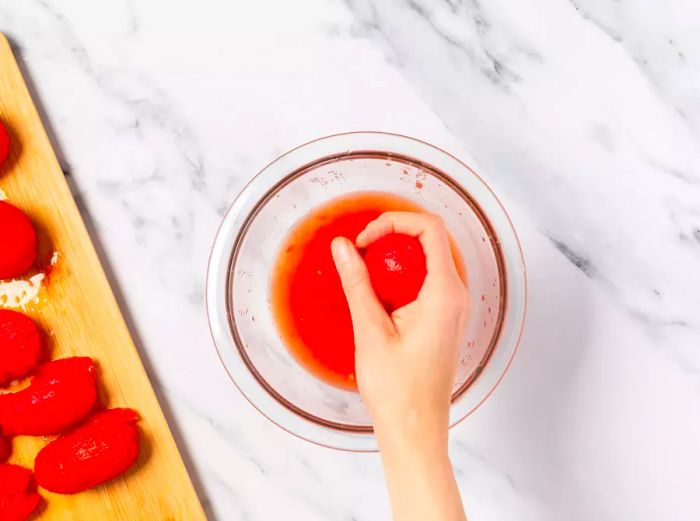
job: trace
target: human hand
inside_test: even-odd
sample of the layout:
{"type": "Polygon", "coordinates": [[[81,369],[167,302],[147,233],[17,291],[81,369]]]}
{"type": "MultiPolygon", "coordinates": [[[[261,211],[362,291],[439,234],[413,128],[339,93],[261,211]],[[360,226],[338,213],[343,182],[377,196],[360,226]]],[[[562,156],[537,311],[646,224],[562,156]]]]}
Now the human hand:
{"type": "Polygon", "coordinates": [[[410,436],[409,444],[427,437],[444,439],[447,435],[452,389],[458,362],[459,342],[470,307],[468,294],[455,266],[445,225],[438,216],[407,212],[387,212],[369,224],[356,238],[356,246],[362,249],[386,234],[394,232],[415,236],[420,242],[425,252],[427,276],[416,300],[388,315],[377,298],[370,282],[366,266],[355,246],[347,239],[339,237],[332,242],[332,252],[344,289],[352,317],[356,350],[356,373],[359,390],[373,419],[380,445],[384,437],[410,436]]]}

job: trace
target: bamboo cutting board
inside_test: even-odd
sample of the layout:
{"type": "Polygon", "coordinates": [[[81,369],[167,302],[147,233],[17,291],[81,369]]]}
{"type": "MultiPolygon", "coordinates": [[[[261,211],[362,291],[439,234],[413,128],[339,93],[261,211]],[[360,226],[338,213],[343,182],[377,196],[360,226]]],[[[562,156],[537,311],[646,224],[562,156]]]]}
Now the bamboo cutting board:
{"type": "MultiPolygon", "coordinates": [[[[0,33],[0,118],[8,128],[13,143],[9,159],[0,172],[0,186],[10,203],[24,210],[34,223],[39,236],[39,257],[35,268],[24,279],[48,269],[49,273],[37,296],[25,308],[25,312],[37,321],[45,333],[46,346],[52,359],[78,355],[91,356],[98,364],[102,403],[108,407],[127,406],[136,409],[140,415],[142,449],[139,461],[125,476],[90,491],[71,496],[62,496],[39,490],[45,500],[36,519],[56,521],[116,520],[183,521],[205,520],[204,514],[172,436],[61,170],[6,38],[0,33]],[[54,252],[58,252],[56,265],[49,269],[54,252]]],[[[32,468],[35,454],[48,440],[24,437],[14,439],[11,462],[32,468]]]]}

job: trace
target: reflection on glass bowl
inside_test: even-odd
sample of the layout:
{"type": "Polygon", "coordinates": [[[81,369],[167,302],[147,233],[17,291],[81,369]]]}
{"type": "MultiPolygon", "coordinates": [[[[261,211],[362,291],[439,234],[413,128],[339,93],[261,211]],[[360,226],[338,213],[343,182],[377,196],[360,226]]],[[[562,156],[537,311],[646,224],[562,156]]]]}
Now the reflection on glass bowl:
{"type": "Polygon", "coordinates": [[[296,221],[320,205],[339,196],[361,191],[381,191],[399,195],[442,217],[463,256],[468,276],[473,312],[465,328],[450,417],[452,426],[462,420],[483,402],[499,382],[513,358],[524,322],[526,295],[525,269],[519,242],[507,214],[495,195],[478,175],[454,157],[426,143],[403,136],[374,132],[358,132],[330,136],[302,145],[272,162],[243,189],[225,216],[212,249],[207,282],[207,305],[213,338],[225,368],[244,396],[264,415],[290,433],[324,446],[357,451],[377,450],[370,418],[358,393],[327,384],[311,375],[292,356],[283,344],[273,318],[269,301],[272,266],[281,246],[296,221]]]}

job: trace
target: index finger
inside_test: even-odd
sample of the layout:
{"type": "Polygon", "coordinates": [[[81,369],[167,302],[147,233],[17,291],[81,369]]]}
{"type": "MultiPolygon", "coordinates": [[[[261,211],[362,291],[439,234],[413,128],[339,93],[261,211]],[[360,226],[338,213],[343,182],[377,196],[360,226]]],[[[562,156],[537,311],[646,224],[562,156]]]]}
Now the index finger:
{"type": "Polygon", "coordinates": [[[356,238],[356,245],[362,249],[378,239],[390,233],[401,233],[416,237],[422,245],[426,259],[426,266],[428,273],[453,273],[457,274],[451,251],[448,232],[441,218],[434,214],[398,211],[396,212],[386,212],[370,223],[366,227],[356,238]]]}

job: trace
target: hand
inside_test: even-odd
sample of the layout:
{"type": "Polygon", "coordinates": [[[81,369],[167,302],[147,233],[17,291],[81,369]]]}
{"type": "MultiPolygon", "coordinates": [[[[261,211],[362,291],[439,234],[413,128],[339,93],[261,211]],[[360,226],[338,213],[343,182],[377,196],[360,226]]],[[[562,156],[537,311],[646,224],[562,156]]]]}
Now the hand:
{"type": "Polygon", "coordinates": [[[459,343],[470,306],[466,289],[458,274],[451,254],[449,238],[443,222],[437,216],[405,212],[387,212],[369,224],[356,238],[357,247],[364,247],[388,233],[397,232],[418,237],[426,257],[427,276],[416,300],[388,315],[372,290],[366,265],[353,244],[345,238],[335,238],[332,244],[332,253],[341,279],[352,317],[355,342],[356,373],[359,390],[372,416],[385,470],[395,521],[422,521],[428,519],[447,521],[467,521],[447,451],[447,438],[452,389],[458,362],[459,343]]]}
{"type": "Polygon", "coordinates": [[[378,437],[392,431],[422,437],[429,433],[446,437],[453,383],[458,362],[459,343],[469,308],[468,294],[455,266],[451,253],[448,233],[441,219],[434,215],[404,212],[387,212],[371,223],[357,236],[356,243],[361,249],[392,231],[418,237],[426,257],[427,276],[416,300],[388,315],[377,298],[371,286],[366,266],[354,245],[347,239],[339,237],[332,242],[332,252],[341,279],[352,316],[356,350],[356,371],[359,390],[370,412],[378,437]]]}

